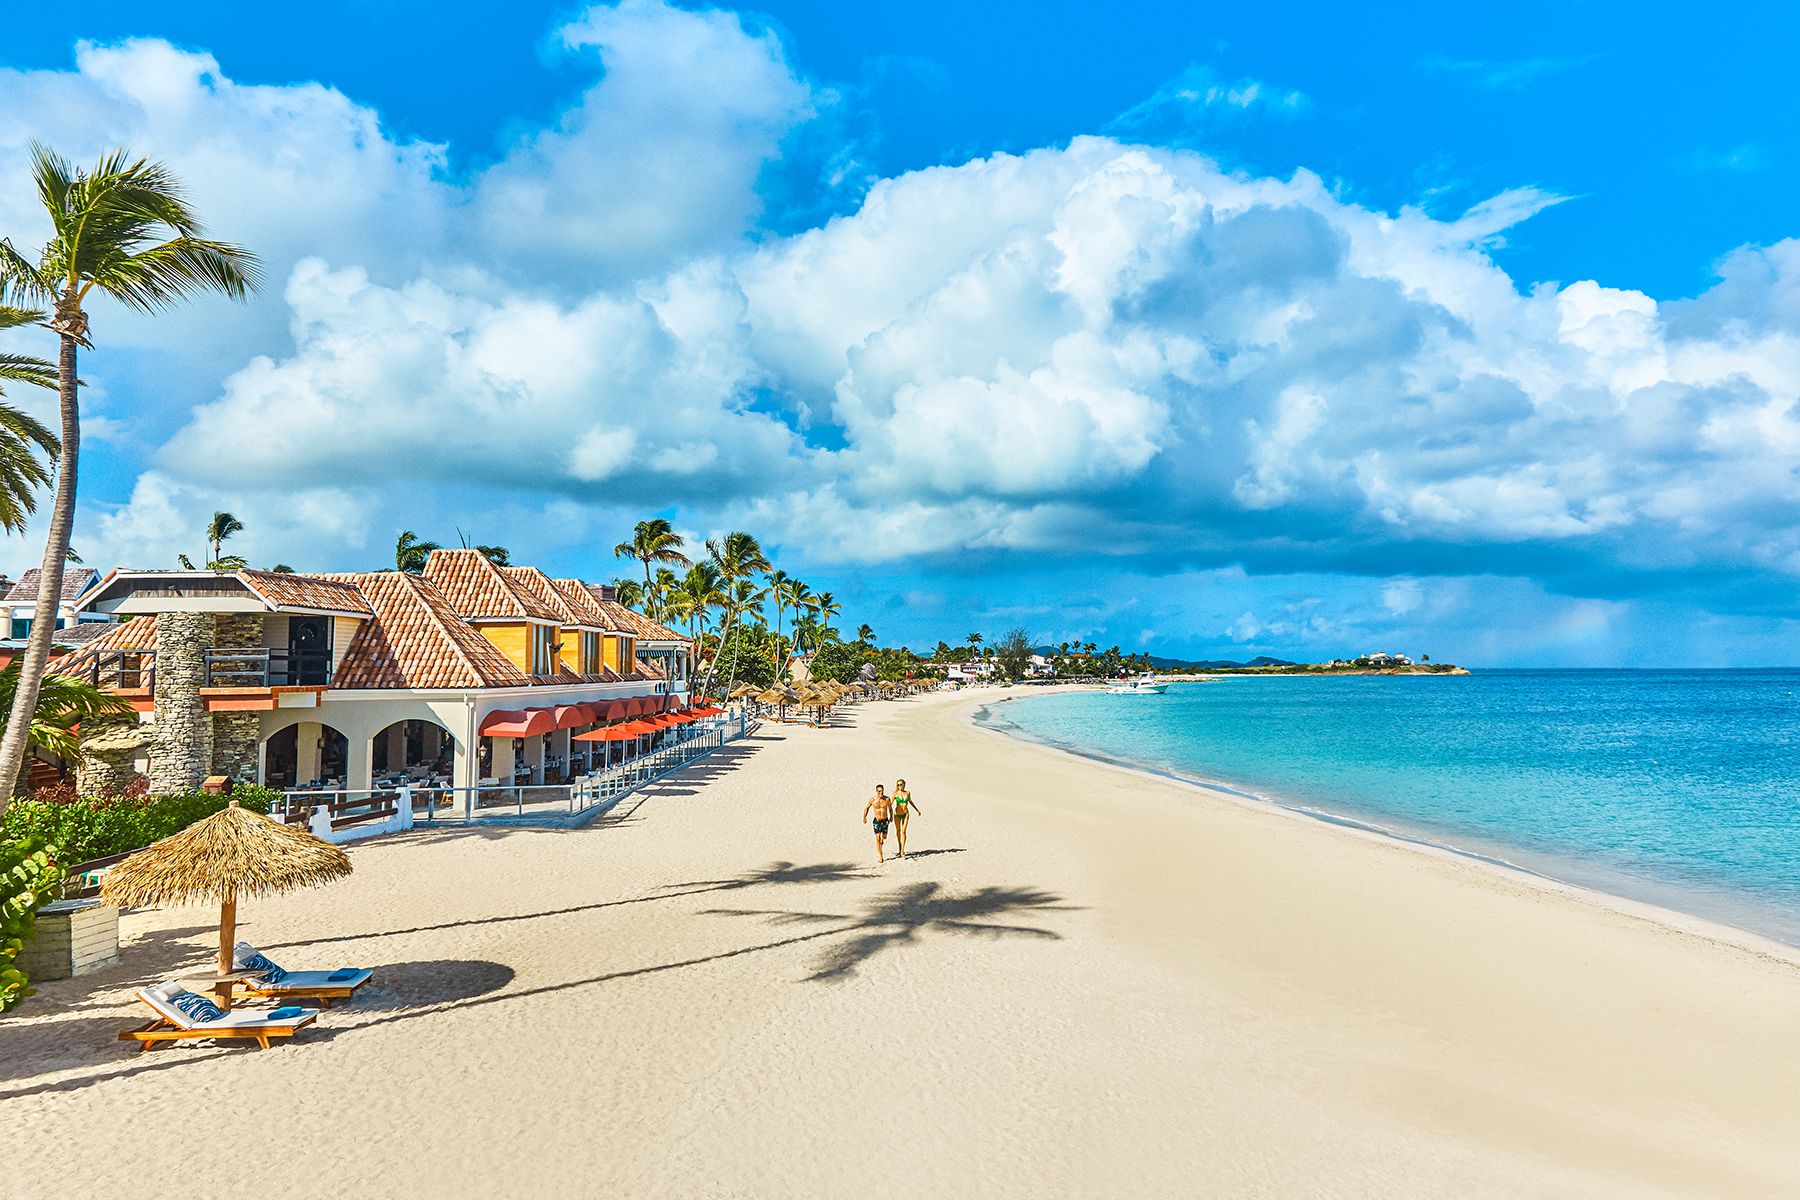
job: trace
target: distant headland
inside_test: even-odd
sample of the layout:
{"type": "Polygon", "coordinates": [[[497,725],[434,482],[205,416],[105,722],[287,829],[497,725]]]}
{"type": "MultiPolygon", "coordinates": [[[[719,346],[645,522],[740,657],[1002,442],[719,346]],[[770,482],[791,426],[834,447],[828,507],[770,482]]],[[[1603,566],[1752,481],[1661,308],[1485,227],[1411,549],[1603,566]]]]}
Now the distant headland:
{"type": "Polygon", "coordinates": [[[1348,659],[1334,659],[1328,662],[1300,663],[1263,656],[1244,662],[1217,660],[1203,662],[1156,664],[1160,671],[1198,672],[1210,675],[1227,674],[1300,675],[1466,675],[1470,673],[1466,668],[1451,663],[1433,662],[1426,655],[1416,662],[1406,655],[1375,652],[1348,659]]]}

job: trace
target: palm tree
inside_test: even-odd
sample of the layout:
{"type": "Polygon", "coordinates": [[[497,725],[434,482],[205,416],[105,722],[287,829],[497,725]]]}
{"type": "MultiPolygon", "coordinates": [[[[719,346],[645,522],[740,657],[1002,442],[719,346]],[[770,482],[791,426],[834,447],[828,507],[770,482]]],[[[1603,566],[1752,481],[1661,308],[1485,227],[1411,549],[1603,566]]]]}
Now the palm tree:
{"type": "MultiPolygon", "coordinates": [[[[753,596],[759,604],[762,593],[748,582],[756,573],[770,570],[771,564],[754,535],[742,531],[732,531],[718,539],[709,539],[706,543],[709,559],[717,570],[724,598],[720,637],[720,650],[753,596]]],[[[719,655],[715,654],[697,695],[707,695],[716,676],[719,655]]]]}
{"type": "Polygon", "coordinates": [[[671,597],[679,585],[679,580],[674,571],[666,567],[657,569],[643,608],[644,614],[657,622],[669,618],[671,597]]]}
{"type": "Polygon", "coordinates": [[[222,557],[222,543],[236,533],[244,529],[243,523],[231,513],[223,511],[215,512],[206,530],[206,538],[212,549],[211,560],[215,562],[222,557]]]}
{"type": "MultiPolygon", "coordinates": [[[[35,141],[30,148],[33,178],[52,227],[52,237],[33,264],[7,240],[0,240],[0,303],[51,310],[43,323],[59,336],[60,350],[57,370],[61,423],[60,446],[52,513],[40,570],[36,612],[53,613],[60,597],[75,504],[79,446],[78,349],[91,344],[85,302],[95,290],[134,310],[152,314],[200,292],[215,291],[241,301],[256,287],[258,260],[239,246],[206,238],[176,179],[163,165],[144,159],[130,160],[122,149],[105,154],[92,170],[80,171],[35,141]]],[[[4,737],[0,737],[0,812],[10,800],[27,751],[28,724],[42,686],[56,621],[33,621],[4,737]]]]}
{"type": "Polygon", "coordinates": [[[431,553],[441,547],[437,543],[420,540],[412,530],[403,530],[397,538],[395,553],[396,570],[414,575],[422,572],[431,553]]]}
{"type": "Polygon", "coordinates": [[[645,603],[650,602],[654,592],[651,576],[652,565],[656,563],[689,565],[690,561],[682,551],[686,540],[673,531],[671,523],[665,518],[653,518],[636,523],[631,540],[614,545],[613,552],[616,558],[634,558],[643,563],[645,575],[645,603]]]}
{"type": "MultiPolygon", "coordinates": [[[[763,623],[761,607],[768,594],[768,588],[759,588],[751,579],[741,578],[731,585],[727,592],[728,629],[721,637],[721,652],[724,640],[730,636],[730,629],[735,628],[738,618],[747,614],[751,623],[760,627],[763,623]]],[[[726,684],[727,693],[735,684],[737,669],[737,646],[734,642],[730,676],[726,684]]],[[[709,672],[707,683],[701,690],[701,695],[709,694],[713,672],[709,672]]],[[[715,660],[714,669],[718,666],[715,660]]]]}
{"type": "Polygon", "coordinates": [[[875,631],[869,624],[865,623],[858,626],[857,637],[858,642],[872,644],[875,638],[875,631]]]}
{"type": "MultiPolygon", "coordinates": [[[[27,745],[63,758],[72,758],[78,753],[80,725],[85,722],[89,727],[102,718],[130,715],[132,711],[130,703],[118,696],[77,677],[47,671],[42,679],[37,700],[27,728],[27,745]]],[[[22,661],[15,661],[0,670],[0,705],[10,706],[16,698],[22,666],[22,661]]]]}
{"type": "MultiPolygon", "coordinates": [[[[40,422],[12,406],[0,402],[0,528],[8,532],[22,532],[26,518],[35,508],[37,489],[50,481],[50,474],[38,452],[53,456],[59,451],[56,436],[40,422]]],[[[0,352],[0,382],[20,382],[53,389],[56,379],[55,368],[48,362],[28,356],[0,352]]],[[[0,330],[34,324],[40,315],[32,311],[0,306],[0,330]]],[[[0,397],[6,393],[0,386],[0,397]]]]}
{"type": "Polygon", "coordinates": [[[613,581],[614,597],[615,601],[625,607],[635,609],[644,603],[645,598],[642,585],[633,580],[620,578],[613,581]]]}
{"type": "Polygon", "coordinates": [[[775,611],[775,639],[772,651],[778,682],[782,675],[780,656],[782,617],[791,589],[792,579],[786,572],[778,569],[770,569],[764,577],[768,599],[773,603],[775,611]]]}
{"type": "Polygon", "coordinates": [[[504,546],[476,545],[475,549],[496,566],[510,566],[510,557],[509,550],[504,546]]]}
{"type": "Polygon", "coordinates": [[[970,633],[965,640],[970,647],[972,652],[978,659],[981,653],[980,646],[984,639],[980,633],[970,633]]]}
{"type": "Polygon", "coordinates": [[[291,574],[296,573],[294,568],[287,564],[283,563],[276,563],[268,569],[270,573],[279,573],[291,574]]]}
{"type": "Polygon", "coordinates": [[[672,592],[670,599],[671,611],[688,621],[690,639],[698,645],[698,635],[705,627],[710,611],[726,602],[721,575],[712,560],[702,560],[691,567],[672,592]]]}
{"type": "Polygon", "coordinates": [[[818,616],[822,633],[829,639],[835,636],[831,626],[831,620],[842,612],[842,606],[831,592],[821,592],[814,598],[813,607],[818,616]]]}

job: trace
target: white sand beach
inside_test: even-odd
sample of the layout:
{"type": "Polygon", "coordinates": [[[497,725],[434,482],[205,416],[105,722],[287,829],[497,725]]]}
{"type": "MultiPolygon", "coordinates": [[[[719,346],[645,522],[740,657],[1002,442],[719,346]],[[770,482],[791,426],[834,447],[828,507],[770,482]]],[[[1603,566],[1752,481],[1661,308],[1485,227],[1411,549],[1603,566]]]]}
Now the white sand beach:
{"type": "Polygon", "coordinates": [[[968,722],[979,695],[864,704],[832,731],[771,726],[584,829],[417,832],[353,846],[354,877],[325,889],[245,903],[240,932],[290,967],[375,966],[377,983],[289,1043],[264,1051],[204,1043],[139,1054],[114,1036],[146,1015],[129,998],[134,984],[205,968],[217,914],[201,908],[127,913],[122,967],[52,985],[0,1023],[0,1138],[15,1180],[69,1194],[173,1195],[230,1186],[254,1195],[583,1196],[1795,1196],[1800,1189],[1800,966],[1780,947],[1727,937],[1491,867],[1012,741],[968,722]],[[910,860],[877,867],[861,807],[873,784],[906,775],[920,804],[910,860]]]}

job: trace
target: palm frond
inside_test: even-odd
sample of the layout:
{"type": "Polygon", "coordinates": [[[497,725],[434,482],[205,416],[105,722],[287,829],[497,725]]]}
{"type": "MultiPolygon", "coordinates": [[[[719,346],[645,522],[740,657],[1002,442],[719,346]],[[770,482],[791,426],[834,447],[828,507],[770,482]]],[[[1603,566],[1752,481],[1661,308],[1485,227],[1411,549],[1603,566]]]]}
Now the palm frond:
{"type": "MultiPolygon", "coordinates": [[[[40,270],[13,247],[10,240],[0,239],[0,300],[22,300],[32,305],[54,303],[57,292],[40,270]]],[[[29,308],[23,308],[10,303],[4,306],[9,313],[35,312],[29,308]]],[[[34,313],[35,319],[42,320],[42,313],[34,313]]]]}
{"type": "Polygon", "coordinates": [[[233,299],[244,299],[260,280],[259,260],[241,247],[224,242],[182,237],[117,258],[93,273],[94,283],[101,291],[131,308],[145,312],[160,311],[203,291],[217,291],[233,299]]]}

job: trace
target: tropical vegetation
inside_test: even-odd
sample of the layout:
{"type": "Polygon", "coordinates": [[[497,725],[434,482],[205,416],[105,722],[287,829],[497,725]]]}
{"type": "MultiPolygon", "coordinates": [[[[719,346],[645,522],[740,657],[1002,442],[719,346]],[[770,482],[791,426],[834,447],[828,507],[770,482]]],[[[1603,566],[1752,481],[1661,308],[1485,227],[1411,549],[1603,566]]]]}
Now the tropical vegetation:
{"type": "MultiPolygon", "coordinates": [[[[237,245],[209,238],[173,174],[161,164],[116,150],[103,155],[91,169],[79,169],[35,141],[30,148],[33,179],[53,234],[33,260],[0,238],[0,305],[27,312],[58,337],[57,385],[61,424],[52,508],[39,575],[38,612],[53,611],[60,598],[75,505],[80,435],[78,400],[78,350],[92,347],[86,303],[97,293],[137,312],[156,313],[203,292],[217,292],[234,299],[245,299],[257,284],[258,264],[255,256],[237,245]]],[[[29,726],[52,645],[55,622],[41,619],[32,623],[11,713],[0,746],[0,811],[9,802],[26,756],[29,726]]]]}
{"type": "MultiPolygon", "coordinates": [[[[133,710],[127,701],[82,679],[54,672],[47,672],[42,679],[37,700],[27,728],[27,746],[63,758],[73,758],[78,750],[78,727],[130,715],[133,710]]],[[[8,710],[17,693],[22,664],[16,660],[0,670],[0,709],[8,710]]]]}
{"type": "Polygon", "coordinates": [[[277,790],[253,785],[237,785],[229,797],[201,791],[163,796],[74,797],[67,789],[58,789],[61,795],[44,791],[16,802],[0,819],[0,842],[23,841],[54,848],[52,857],[65,866],[130,851],[157,841],[222,808],[235,799],[244,807],[266,813],[280,794],[277,790]]]}

